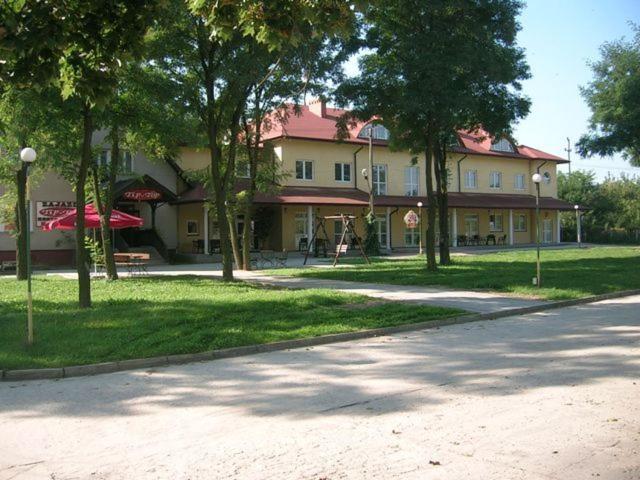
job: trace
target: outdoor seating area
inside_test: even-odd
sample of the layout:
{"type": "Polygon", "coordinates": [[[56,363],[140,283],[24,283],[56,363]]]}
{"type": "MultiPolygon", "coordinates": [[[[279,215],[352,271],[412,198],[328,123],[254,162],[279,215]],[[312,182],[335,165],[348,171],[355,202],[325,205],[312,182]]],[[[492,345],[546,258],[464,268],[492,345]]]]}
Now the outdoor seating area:
{"type": "Polygon", "coordinates": [[[287,267],[288,251],[284,250],[281,252],[276,252],[272,250],[261,250],[259,251],[254,251],[250,252],[250,263],[253,269],[279,268],[283,268],[287,267]]]}
{"type": "Polygon", "coordinates": [[[139,276],[148,274],[147,267],[151,256],[147,253],[114,253],[114,259],[117,267],[125,267],[130,276],[139,276]]]}
{"type": "Polygon", "coordinates": [[[476,235],[469,236],[465,235],[457,235],[457,246],[487,246],[506,245],[508,236],[506,234],[498,236],[491,234],[486,236],[476,235]]]}

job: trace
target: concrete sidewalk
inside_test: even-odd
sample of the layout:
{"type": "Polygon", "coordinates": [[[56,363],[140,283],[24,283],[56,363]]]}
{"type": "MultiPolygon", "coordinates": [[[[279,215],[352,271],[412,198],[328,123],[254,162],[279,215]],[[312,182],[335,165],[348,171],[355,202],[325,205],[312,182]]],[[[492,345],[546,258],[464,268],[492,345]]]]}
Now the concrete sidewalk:
{"type": "Polygon", "coordinates": [[[637,401],[640,396],[640,295],[536,314],[301,349],[171,367],[50,381],[0,383],[0,479],[203,480],[215,479],[244,480],[290,479],[299,480],[431,480],[498,479],[543,480],[636,480],[640,478],[640,408],[637,401]]]}

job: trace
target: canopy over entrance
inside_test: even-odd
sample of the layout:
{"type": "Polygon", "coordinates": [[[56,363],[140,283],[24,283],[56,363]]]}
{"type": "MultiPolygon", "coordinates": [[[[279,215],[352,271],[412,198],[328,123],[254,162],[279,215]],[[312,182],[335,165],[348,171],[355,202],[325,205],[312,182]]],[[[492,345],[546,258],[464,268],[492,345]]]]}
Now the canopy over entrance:
{"type": "Polygon", "coordinates": [[[172,202],[177,201],[177,196],[173,192],[150,176],[145,175],[140,177],[122,180],[118,181],[115,185],[114,196],[117,202],[146,202],[154,204],[172,202]]]}
{"type": "MultiPolygon", "coordinates": [[[[141,227],[143,223],[143,219],[113,209],[109,222],[109,229],[120,229],[134,227],[141,227]]],[[[77,214],[77,210],[74,209],[69,212],[46,223],[41,228],[46,231],[57,230],[73,230],[76,228],[77,214]]],[[[85,206],[85,228],[94,229],[100,228],[100,218],[93,204],[89,204],[85,206]]]]}

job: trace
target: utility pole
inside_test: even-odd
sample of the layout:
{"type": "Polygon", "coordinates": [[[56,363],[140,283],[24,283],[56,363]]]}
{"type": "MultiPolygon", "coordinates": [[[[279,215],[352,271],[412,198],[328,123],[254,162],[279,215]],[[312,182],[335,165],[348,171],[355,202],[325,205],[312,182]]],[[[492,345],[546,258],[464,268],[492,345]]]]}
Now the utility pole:
{"type": "Polygon", "coordinates": [[[572,152],[570,139],[571,138],[567,137],[567,148],[563,149],[567,152],[567,160],[569,161],[568,166],[568,173],[571,174],[571,152],[572,152]]]}

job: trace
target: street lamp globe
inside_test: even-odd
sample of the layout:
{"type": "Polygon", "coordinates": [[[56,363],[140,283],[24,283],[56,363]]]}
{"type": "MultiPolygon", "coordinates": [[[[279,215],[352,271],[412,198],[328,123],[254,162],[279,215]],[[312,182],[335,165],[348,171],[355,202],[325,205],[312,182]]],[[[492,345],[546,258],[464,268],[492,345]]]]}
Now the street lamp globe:
{"type": "Polygon", "coordinates": [[[575,204],[577,205],[574,205],[574,208],[577,212],[579,209],[579,205],[575,204]]]}
{"type": "Polygon", "coordinates": [[[28,147],[24,148],[20,151],[20,157],[23,162],[27,163],[31,163],[35,161],[36,159],[36,152],[33,148],[28,147]]]}
{"type": "Polygon", "coordinates": [[[540,184],[542,180],[542,175],[538,173],[536,173],[532,175],[532,181],[537,184],[540,184]]]}
{"type": "Polygon", "coordinates": [[[361,172],[362,176],[367,179],[368,173],[366,168],[363,168],[361,172]]]}
{"type": "Polygon", "coordinates": [[[419,201],[417,204],[418,209],[419,208],[422,208],[423,204],[423,202],[419,201]]]}

